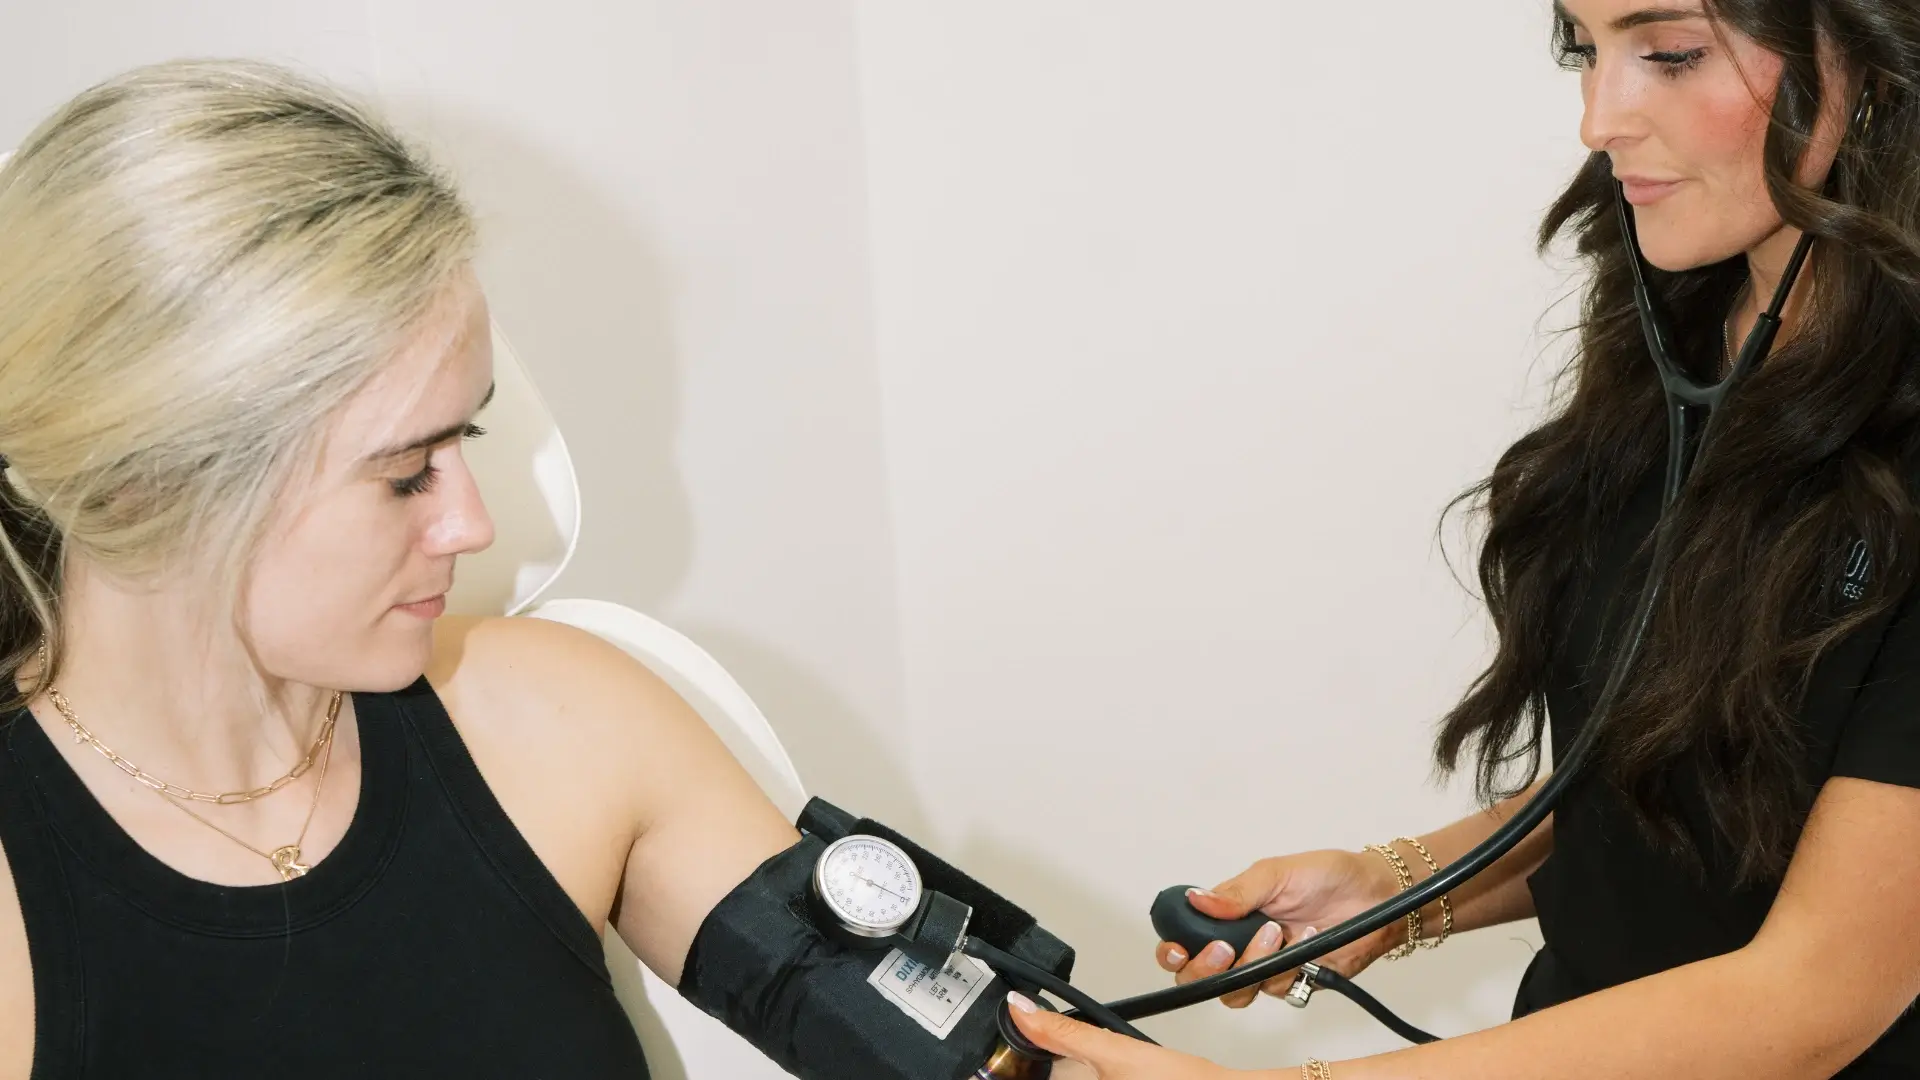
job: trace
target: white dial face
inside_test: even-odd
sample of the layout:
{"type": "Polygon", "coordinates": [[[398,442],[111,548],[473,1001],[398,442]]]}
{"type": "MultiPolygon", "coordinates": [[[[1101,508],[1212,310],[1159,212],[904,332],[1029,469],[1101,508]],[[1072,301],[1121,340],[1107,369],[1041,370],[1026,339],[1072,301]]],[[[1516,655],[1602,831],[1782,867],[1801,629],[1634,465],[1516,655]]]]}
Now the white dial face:
{"type": "Polygon", "coordinates": [[[836,917],[851,930],[877,935],[890,934],[899,929],[919,907],[922,885],[916,868],[900,847],[873,836],[855,835],[836,840],[823,854],[814,874],[817,889],[836,917]]]}

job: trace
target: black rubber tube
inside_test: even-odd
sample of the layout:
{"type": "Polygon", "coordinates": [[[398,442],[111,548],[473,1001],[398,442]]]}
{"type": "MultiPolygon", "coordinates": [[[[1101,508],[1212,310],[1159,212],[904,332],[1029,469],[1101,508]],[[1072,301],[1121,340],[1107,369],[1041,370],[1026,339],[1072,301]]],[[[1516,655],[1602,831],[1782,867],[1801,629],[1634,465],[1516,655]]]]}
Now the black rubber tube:
{"type": "Polygon", "coordinates": [[[1074,1006],[1076,1015],[1109,1030],[1149,1043],[1155,1042],[1091,996],[1047,970],[1004,951],[978,938],[969,936],[965,939],[961,951],[984,962],[997,973],[1022,979],[1051,993],[1074,1006]]]}
{"type": "Polygon", "coordinates": [[[1308,979],[1312,985],[1347,997],[1385,1026],[1411,1043],[1422,1044],[1440,1041],[1438,1037],[1417,1028],[1395,1014],[1376,998],[1339,973],[1328,968],[1313,965],[1308,979]]]}

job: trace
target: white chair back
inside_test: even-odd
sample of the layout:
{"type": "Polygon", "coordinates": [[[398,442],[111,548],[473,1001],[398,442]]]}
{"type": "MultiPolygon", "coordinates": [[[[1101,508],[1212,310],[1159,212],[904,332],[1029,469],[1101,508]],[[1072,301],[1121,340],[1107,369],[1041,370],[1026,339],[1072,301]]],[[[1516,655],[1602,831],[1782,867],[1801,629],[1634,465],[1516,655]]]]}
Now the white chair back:
{"type": "Polygon", "coordinates": [[[462,614],[520,614],[560,576],[577,546],[581,518],[577,480],[564,437],[513,349],[496,324],[493,328],[494,398],[479,421],[489,434],[463,447],[495,525],[496,541],[485,551],[461,559],[447,610],[462,614]]]}

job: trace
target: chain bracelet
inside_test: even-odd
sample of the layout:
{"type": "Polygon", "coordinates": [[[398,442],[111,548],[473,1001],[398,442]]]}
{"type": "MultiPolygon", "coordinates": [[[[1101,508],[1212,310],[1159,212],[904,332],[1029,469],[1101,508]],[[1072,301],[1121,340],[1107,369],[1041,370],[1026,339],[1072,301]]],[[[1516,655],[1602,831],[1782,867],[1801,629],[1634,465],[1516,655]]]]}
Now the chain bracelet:
{"type": "MultiPolygon", "coordinates": [[[[1385,959],[1396,960],[1412,954],[1417,948],[1422,936],[1422,915],[1416,908],[1405,916],[1406,941],[1386,954],[1385,959]]],[[[1413,886],[1412,872],[1405,861],[1389,844],[1370,844],[1364,849],[1378,854],[1388,861],[1398,881],[1402,894],[1413,886]]]]}
{"type": "MultiPolygon", "coordinates": [[[[1439,900],[1442,917],[1442,925],[1440,933],[1436,939],[1422,940],[1418,944],[1423,948],[1436,948],[1445,942],[1452,932],[1454,925],[1454,913],[1450,894],[1443,894],[1439,900]]],[[[1416,851],[1429,868],[1431,873],[1437,875],[1439,871],[1439,864],[1427,847],[1417,839],[1412,837],[1399,837],[1394,841],[1405,843],[1416,851]]]]}

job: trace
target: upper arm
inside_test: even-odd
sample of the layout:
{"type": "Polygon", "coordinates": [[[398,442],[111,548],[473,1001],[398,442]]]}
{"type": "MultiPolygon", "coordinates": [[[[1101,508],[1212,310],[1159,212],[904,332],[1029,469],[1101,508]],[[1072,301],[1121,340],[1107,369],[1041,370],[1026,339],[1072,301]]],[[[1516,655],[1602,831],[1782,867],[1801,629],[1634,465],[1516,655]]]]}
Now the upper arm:
{"type": "Polygon", "coordinates": [[[1834,988],[1825,995],[1841,1006],[1833,1021],[1848,1029],[1863,1050],[1920,996],[1920,851],[1903,839],[1920,834],[1920,589],[1902,599],[1878,646],[1856,697],[1833,744],[1830,773],[1804,827],[1782,887],[1753,947],[1781,966],[1774,975],[1817,980],[1834,988]]]}
{"type": "Polygon", "coordinates": [[[636,834],[625,858],[616,926],[624,941],[659,977],[676,986],[691,943],[710,911],[764,861],[796,843],[799,833],[728,750],[708,724],[678,695],[637,663],[623,669],[650,686],[655,705],[646,743],[629,749],[634,756],[657,755],[649,770],[656,778],[648,797],[635,809],[636,834]]]}
{"type": "Polygon", "coordinates": [[[1781,890],[1750,950],[1765,961],[1761,974],[1787,986],[1797,981],[1809,988],[1807,1006],[1828,1012],[1830,1021],[1862,1051],[1880,1036],[1920,994],[1920,847],[1902,840],[1920,834],[1920,789],[1842,776],[1825,784],[1803,831],[1781,890]]]}
{"type": "Polygon", "coordinates": [[[26,1080],[31,1071],[34,1043],[34,1003],[31,966],[24,922],[3,844],[0,845],[0,1080],[26,1080]]]}
{"type": "Polygon", "coordinates": [[[455,716],[479,760],[483,749],[506,786],[520,788],[513,799],[501,798],[518,826],[544,833],[545,841],[529,836],[548,864],[582,869],[556,875],[585,881],[569,890],[589,908],[604,912],[615,902],[616,927],[633,952],[665,980],[676,983],[688,948],[708,912],[764,860],[795,842],[798,834],[693,709],[644,665],[593,634],[543,619],[511,618],[449,624],[437,649],[439,672],[428,673],[455,716]]]}

